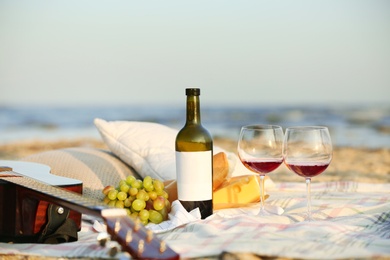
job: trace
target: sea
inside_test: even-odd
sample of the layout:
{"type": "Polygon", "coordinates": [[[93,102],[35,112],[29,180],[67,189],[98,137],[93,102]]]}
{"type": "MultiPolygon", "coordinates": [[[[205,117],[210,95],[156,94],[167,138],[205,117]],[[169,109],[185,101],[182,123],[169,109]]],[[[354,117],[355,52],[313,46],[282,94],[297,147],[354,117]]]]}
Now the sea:
{"type": "MultiPolygon", "coordinates": [[[[237,139],[242,126],[249,124],[275,124],[283,127],[303,125],[323,125],[329,128],[332,140],[334,146],[377,148],[390,148],[390,104],[383,104],[379,105],[331,105],[321,106],[317,105],[283,106],[235,106],[223,105],[201,108],[201,121],[214,137],[237,139]]],[[[93,122],[96,117],[109,121],[139,121],[160,123],[179,130],[184,125],[185,117],[185,107],[176,105],[140,105],[64,106],[0,106],[0,144],[23,141],[65,139],[80,138],[101,138],[93,122]]]]}

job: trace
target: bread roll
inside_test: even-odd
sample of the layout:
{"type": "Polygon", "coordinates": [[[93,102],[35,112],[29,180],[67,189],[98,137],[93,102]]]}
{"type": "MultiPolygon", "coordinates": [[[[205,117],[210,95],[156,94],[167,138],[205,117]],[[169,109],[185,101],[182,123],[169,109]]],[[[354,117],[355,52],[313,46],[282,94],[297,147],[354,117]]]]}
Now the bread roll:
{"type": "Polygon", "coordinates": [[[219,188],[221,184],[225,181],[228,175],[229,170],[229,166],[227,157],[225,153],[224,152],[220,152],[220,153],[214,155],[213,158],[213,191],[214,191],[219,188]]]}

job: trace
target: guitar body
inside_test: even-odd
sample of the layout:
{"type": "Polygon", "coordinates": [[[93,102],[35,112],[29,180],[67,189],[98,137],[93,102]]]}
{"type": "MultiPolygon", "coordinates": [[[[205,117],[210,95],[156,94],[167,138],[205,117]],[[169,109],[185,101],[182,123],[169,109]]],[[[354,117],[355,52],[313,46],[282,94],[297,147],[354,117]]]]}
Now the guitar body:
{"type": "MultiPolygon", "coordinates": [[[[48,220],[47,216],[49,203],[43,198],[38,197],[28,189],[5,181],[0,180],[0,241],[5,242],[35,242],[48,220]]],[[[82,184],[80,181],[50,174],[50,167],[41,164],[16,161],[0,161],[0,170],[12,170],[26,176],[53,186],[60,187],[70,191],[82,194],[82,184]]],[[[73,219],[78,227],[81,228],[81,213],[74,211],[70,211],[69,218],[73,219]]]]}

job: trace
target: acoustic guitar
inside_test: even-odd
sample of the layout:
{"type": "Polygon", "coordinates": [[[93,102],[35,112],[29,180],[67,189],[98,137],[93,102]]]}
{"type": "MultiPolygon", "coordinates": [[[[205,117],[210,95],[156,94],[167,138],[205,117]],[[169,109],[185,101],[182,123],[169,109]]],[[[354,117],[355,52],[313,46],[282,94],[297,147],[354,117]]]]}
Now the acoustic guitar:
{"type": "Polygon", "coordinates": [[[0,169],[0,240],[4,242],[7,240],[17,240],[24,237],[34,236],[42,223],[37,224],[45,213],[38,212],[47,209],[47,204],[52,204],[60,206],[77,213],[68,215],[78,221],[81,219],[81,214],[85,214],[101,218],[106,222],[107,230],[112,239],[117,241],[121,245],[123,250],[127,252],[133,257],[137,259],[179,259],[179,255],[175,252],[167,245],[153,234],[153,232],[145,228],[140,222],[132,220],[124,209],[112,208],[99,201],[81,195],[82,183],[79,181],[50,174],[50,168],[41,168],[43,165],[31,163],[24,163],[12,161],[0,161],[1,166],[0,169]],[[25,164],[26,168],[20,168],[20,164],[25,164]],[[42,202],[46,202],[46,206],[41,206],[42,202]]]}

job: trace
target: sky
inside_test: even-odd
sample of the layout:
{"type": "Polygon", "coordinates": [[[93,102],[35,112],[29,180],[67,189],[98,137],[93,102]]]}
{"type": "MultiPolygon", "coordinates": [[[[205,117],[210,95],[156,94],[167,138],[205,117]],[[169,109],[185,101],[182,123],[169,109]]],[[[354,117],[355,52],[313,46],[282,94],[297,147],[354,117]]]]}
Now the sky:
{"type": "Polygon", "coordinates": [[[201,87],[201,102],[210,105],[257,105],[390,103],[390,1],[385,0],[273,1],[232,1],[228,0],[204,1],[130,1],[74,0],[60,1],[44,0],[28,1],[0,0],[0,104],[7,105],[34,104],[73,105],[151,104],[180,104],[185,102],[185,87],[201,87]]]}

